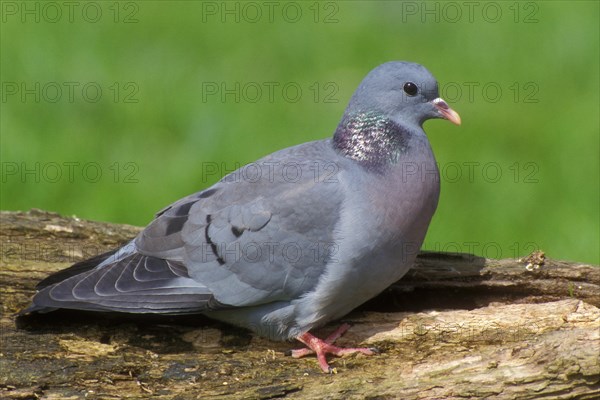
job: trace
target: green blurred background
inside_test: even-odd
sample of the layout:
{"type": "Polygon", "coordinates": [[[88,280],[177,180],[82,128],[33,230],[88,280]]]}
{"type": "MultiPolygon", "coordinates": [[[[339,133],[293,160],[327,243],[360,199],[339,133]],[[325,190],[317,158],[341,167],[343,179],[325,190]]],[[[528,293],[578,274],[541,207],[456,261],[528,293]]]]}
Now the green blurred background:
{"type": "Polygon", "coordinates": [[[283,147],[331,136],[355,87],[370,69],[388,60],[410,60],[426,65],[439,80],[443,96],[463,117],[461,128],[440,120],[425,124],[442,171],[442,196],[424,246],[428,249],[471,252],[490,257],[519,257],[539,247],[551,257],[599,264],[599,1],[498,2],[414,2],[410,1],[284,2],[201,2],[197,1],[81,2],[3,2],[2,7],[1,48],[1,150],[2,172],[1,209],[10,210],[44,209],[88,219],[146,225],[157,210],[185,195],[209,186],[230,170],[283,147]]]}

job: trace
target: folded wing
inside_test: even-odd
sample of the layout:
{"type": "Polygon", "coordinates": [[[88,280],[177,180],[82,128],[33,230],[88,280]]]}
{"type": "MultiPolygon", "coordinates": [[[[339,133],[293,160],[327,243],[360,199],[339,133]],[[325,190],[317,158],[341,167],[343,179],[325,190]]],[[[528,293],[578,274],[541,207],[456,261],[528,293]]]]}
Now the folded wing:
{"type": "Polygon", "coordinates": [[[315,287],[326,266],[332,259],[332,250],[335,246],[334,231],[343,197],[338,182],[314,175],[314,165],[318,160],[331,158],[327,141],[310,143],[275,153],[253,164],[251,168],[259,168],[259,179],[248,179],[241,169],[227,176],[213,187],[182,199],[158,213],[156,219],[134,240],[122,248],[75,265],[43,281],[31,307],[23,312],[46,311],[58,308],[170,314],[196,313],[225,308],[250,306],[297,298],[315,287]],[[293,179],[289,179],[289,164],[294,163],[293,179]]]}

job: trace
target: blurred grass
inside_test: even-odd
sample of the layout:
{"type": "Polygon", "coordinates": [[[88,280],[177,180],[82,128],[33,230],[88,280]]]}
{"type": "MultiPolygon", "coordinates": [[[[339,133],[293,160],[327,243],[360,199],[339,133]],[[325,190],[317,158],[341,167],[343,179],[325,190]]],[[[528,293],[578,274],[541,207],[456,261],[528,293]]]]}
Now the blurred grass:
{"type": "Polygon", "coordinates": [[[207,175],[206,165],[223,165],[222,173],[281,148],[331,135],[354,89],[369,70],[382,62],[399,59],[420,62],[429,68],[447,90],[448,100],[464,119],[460,129],[440,121],[427,122],[426,128],[443,172],[440,204],[424,246],[433,250],[472,251],[483,256],[518,257],[540,247],[551,257],[599,264],[599,3],[593,1],[509,2],[479,2],[471,17],[463,2],[321,2],[315,24],[315,2],[294,2],[283,15],[287,2],[277,2],[270,22],[265,2],[256,2],[263,16],[253,24],[254,10],[239,2],[119,2],[119,14],[115,23],[114,2],[96,2],[103,15],[96,23],[86,21],[79,5],[70,23],[64,5],[62,20],[52,24],[53,13],[40,2],[3,2],[0,68],[2,92],[0,119],[2,175],[1,208],[10,210],[40,208],[90,219],[145,225],[162,206],[217,181],[221,174],[207,175]],[[233,95],[201,97],[205,82],[225,83],[228,87],[255,81],[264,89],[258,102],[247,101],[254,92],[236,102],[233,95]],[[48,101],[53,91],[36,102],[34,95],[8,94],[12,84],[32,86],[55,82],[65,89],[57,102],[48,101]],[[103,92],[98,102],[86,101],[80,90],[87,82],[96,82],[103,92]],[[286,101],[280,89],[288,82],[297,83],[303,90],[298,102],[286,101]],[[238,23],[235,14],[207,15],[207,7],[240,9],[238,23]],[[325,102],[326,82],[334,82],[334,102],[325,102]],[[41,21],[35,22],[35,14],[19,14],[25,6],[34,9],[38,3],[41,21]],[[79,82],[71,103],[64,82],[79,82]],[[272,103],[263,82],[278,82],[272,103]],[[493,88],[484,93],[483,86],[490,83],[503,90],[496,100],[493,88]],[[133,87],[138,89],[135,103],[123,102],[133,87]],[[64,162],[78,162],[71,180],[64,162]],[[55,180],[51,162],[60,165],[62,176],[55,180]],[[297,23],[289,21],[298,7],[303,12],[297,23]],[[23,166],[33,170],[38,162],[40,170],[21,176],[23,166]],[[316,82],[321,90],[316,100],[310,86],[316,82]],[[137,23],[122,22],[131,11],[137,23]],[[116,102],[114,96],[115,81],[120,91],[116,102]],[[473,163],[473,177],[464,163],[473,163]],[[502,12],[498,22],[494,21],[497,8],[502,12]],[[475,85],[472,97],[466,85],[475,85]],[[423,7],[438,13],[423,14],[423,7]],[[97,170],[103,174],[94,182],[97,170]],[[456,6],[463,14],[457,19],[456,6]]]}

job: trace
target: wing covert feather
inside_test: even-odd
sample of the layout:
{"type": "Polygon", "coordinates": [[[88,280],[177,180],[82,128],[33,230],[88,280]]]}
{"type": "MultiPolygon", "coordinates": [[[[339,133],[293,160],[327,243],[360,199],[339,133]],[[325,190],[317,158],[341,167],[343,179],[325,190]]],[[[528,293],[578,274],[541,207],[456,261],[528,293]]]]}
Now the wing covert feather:
{"type": "Polygon", "coordinates": [[[304,144],[278,152],[232,173],[210,188],[187,197],[162,210],[136,240],[136,245],[142,254],[182,261],[187,268],[190,277],[208,288],[218,302],[233,306],[248,306],[296,298],[309,291],[316,285],[330,258],[330,249],[335,246],[334,231],[344,199],[344,192],[331,174],[319,174],[315,171],[328,169],[337,156],[327,140],[304,144]],[[244,172],[244,168],[252,168],[253,174],[244,172]]]}

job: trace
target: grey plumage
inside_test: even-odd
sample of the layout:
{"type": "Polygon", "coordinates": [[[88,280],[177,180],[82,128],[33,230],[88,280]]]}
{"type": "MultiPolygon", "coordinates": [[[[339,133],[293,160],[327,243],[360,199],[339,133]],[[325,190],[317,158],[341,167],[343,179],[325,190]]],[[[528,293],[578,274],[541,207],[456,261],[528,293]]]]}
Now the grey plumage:
{"type": "Polygon", "coordinates": [[[355,92],[332,138],[303,144],[275,152],[226,176],[212,187],[179,200],[158,213],[153,221],[130,243],[114,252],[80,264],[42,282],[31,306],[22,313],[45,312],[60,308],[102,311],[175,314],[198,313],[250,329],[271,339],[292,339],[345,314],[382,291],[405,274],[414,261],[437,205],[439,193],[439,177],[433,153],[421,125],[428,118],[445,118],[460,124],[459,116],[438,97],[436,80],[424,67],[413,63],[389,62],[370,72],[355,92]],[[415,84],[419,92],[413,93],[407,82],[415,84]]]}

